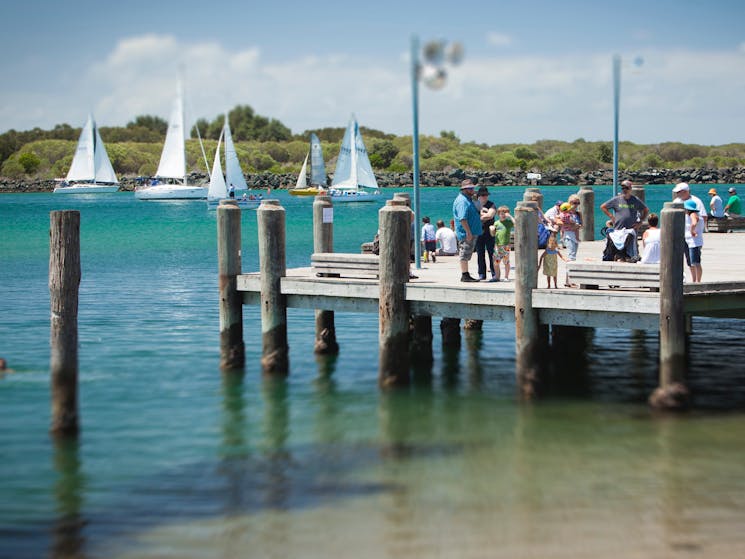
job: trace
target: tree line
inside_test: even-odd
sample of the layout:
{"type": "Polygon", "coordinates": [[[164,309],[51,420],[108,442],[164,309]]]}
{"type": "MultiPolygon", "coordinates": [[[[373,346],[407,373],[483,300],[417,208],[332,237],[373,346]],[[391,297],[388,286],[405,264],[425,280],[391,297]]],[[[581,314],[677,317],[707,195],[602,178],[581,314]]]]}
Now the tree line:
{"type": "MultiPolygon", "coordinates": [[[[453,131],[442,131],[438,136],[420,136],[420,167],[422,171],[447,171],[455,168],[477,171],[560,171],[568,168],[589,172],[612,167],[612,142],[577,140],[572,141],[540,140],[531,144],[487,144],[461,141],[453,131]]],[[[345,127],[331,127],[295,134],[279,120],[259,115],[248,105],[238,105],[227,113],[239,159],[245,172],[297,173],[307,153],[310,133],[315,132],[321,141],[328,174],[332,173],[345,127]]],[[[0,134],[0,175],[11,178],[47,179],[66,175],[81,129],[60,123],[50,130],[10,131],[0,134]]],[[[621,141],[619,148],[619,167],[623,170],[702,168],[728,168],[745,166],[745,143],[710,146],[672,142],[644,145],[621,141]]],[[[99,127],[115,171],[120,175],[149,175],[155,174],[168,122],[157,116],[140,115],[122,127],[99,127]]],[[[398,136],[363,127],[362,132],[373,169],[377,172],[411,172],[413,159],[411,136],[398,136]]],[[[219,115],[211,120],[199,119],[191,130],[191,138],[199,136],[205,140],[205,149],[213,154],[226,115],[219,115]]],[[[192,171],[206,172],[198,143],[189,141],[187,145],[187,161],[192,171]]]]}

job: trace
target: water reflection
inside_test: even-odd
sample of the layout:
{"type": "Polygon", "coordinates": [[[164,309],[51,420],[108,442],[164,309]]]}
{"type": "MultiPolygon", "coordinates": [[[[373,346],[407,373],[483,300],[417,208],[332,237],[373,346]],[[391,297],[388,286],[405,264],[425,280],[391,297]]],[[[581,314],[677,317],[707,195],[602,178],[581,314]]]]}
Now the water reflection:
{"type": "Polygon", "coordinates": [[[56,520],[54,521],[50,556],[56,559],[83,559],[85,539],[84,530],[86,523],[83,513],[85,482],[85,478],[81,470],[80,449],[77,437],[54,438],[53,460],[56,477],[54,488],[56,520]]]}
{"type": "Polygon", "coordinates": [[[263,487],[263,504],[270,508],[282,509],[287,508],[291,486],[291,476],[292,456],[286,445],[290,431],[290,418],[288,400],[288,385],[286,379],[276,378],[264,378],[262,386],[264,409],[261,446],[265,456],[266,475],[263,487]]]}

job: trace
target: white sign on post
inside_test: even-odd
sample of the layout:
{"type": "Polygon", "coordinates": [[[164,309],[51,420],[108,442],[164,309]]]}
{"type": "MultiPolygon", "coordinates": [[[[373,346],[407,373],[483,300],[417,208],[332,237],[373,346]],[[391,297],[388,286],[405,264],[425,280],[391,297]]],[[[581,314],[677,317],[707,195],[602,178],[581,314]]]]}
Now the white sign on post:
{"type": "Polygon", "coordinates": [[[527,173],[526,178],[529,180],[541,180],[542,177],[540,173],[527,173]]]}
{"type": "Polygon", "coordinates": [[[325,207],[321,209],[323,210],[322,217],[322,223],[333,223],[333,207],[325,207]]]}

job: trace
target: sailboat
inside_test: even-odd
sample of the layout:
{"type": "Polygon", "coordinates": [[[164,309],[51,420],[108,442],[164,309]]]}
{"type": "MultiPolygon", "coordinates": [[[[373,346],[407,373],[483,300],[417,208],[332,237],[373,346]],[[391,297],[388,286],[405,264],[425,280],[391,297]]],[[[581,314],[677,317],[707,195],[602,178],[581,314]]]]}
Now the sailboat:
{"type": "Polygon", "coordinates": [[[316,134],[312,132],[310,144],[311,176],[311,187],[307,186],[307,172],[308,154],[305,159],[295,187],[289,191],[291,195],[298,196],[314,196],[319,193],[326,191],[326,175],[321,144],[316,134]]]}
{"type": "MultiPolygon", "coordinates": [[[[226,116],[224,126],[218,142],[211,174],[207,197],[208,207],[213,208],[223,199],[233,198],[236,190],[247,190],[247,185],[236,152],[229,124],[226,116]],[[225,139],[224,146],[226,170],[226,176],[223,177],[220,155],[223,137],[225,139]]],[[[262,198],[246,197],[244,193],[244,198],[238,200],[239,206],[250,208],[257,208],[262,198]]]]}
{"type": "Polygon", "coordinates": [[[331,187],[329,193],[334,203],[359,202],[367,202],[379,200],[381,196],[375,176],[372,169],[356,118],[352,115],[343,139],[338,158],[331,187]]]}
{"type": "Polygon", "coordinates": [[[60,185],[54,188],[54,193],[72,193],[76,194],[87,193],[105,193],[116,192],[119,188],[118,181],[108,156],[93,116],[89,115],[86,123],[80,135],[71,166],[65,179],[60,185]]]}
{"type": "Polygon", "coordinates": [[[135,198],[143,200],[186,199],[207,199],[207,188],[197,185],[188,185],[186,169],[185,134],[185,125],[182,95],[179,89],[170,117],[168,128],[160,161],[155,177],[151,184],[138,187],[135,191],[135,198]]]}

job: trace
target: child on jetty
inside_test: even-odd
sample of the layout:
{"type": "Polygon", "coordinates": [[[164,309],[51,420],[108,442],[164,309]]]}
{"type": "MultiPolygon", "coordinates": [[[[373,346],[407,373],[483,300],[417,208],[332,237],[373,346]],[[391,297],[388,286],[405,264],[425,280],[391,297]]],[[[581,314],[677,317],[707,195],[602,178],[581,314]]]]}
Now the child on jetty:
{"type": "Polygon", "coordinates": [[[558,288],[557,280],[558,272],[558,261],[557,257],[559,257],[566,262],[567,260],[561,253],[558,248],[557,240],[555,231],[552,231],[549,236],[546,247],[540,258],[538,265],[540,268],[542,264],[543,273],[547,278],[547,288],[551,288],[551,280],[553,277],[554,287],[558,288]]]}

